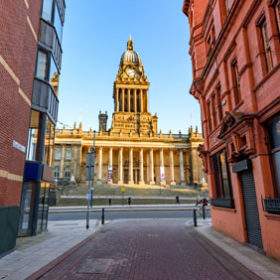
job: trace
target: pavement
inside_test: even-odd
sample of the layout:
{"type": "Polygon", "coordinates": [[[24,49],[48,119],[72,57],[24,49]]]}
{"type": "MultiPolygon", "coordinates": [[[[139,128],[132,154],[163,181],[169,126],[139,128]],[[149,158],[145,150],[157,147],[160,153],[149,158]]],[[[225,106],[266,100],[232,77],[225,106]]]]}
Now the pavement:
{"type": "Polygon", "coordinates": [[[90,228],[87,230],[85,226],[85,221],[52,221],[48,223],[48,231],[38,235],[30,237],[17,238],[17,243],[15,249],[9,254],[1,258],[0,259],[0,279],[9,280],[23,280],[38,270],[49,264],[51,262],[75,247],[82,242],[84,242],[95,232],[99,229],[99,221],[95,220],[90,220],[90,228]]]}
{"type": "Polygon", "coordinates": [[[91,221],[91,230],[85,230],[85,221],[49,222],[49,231],[38,236],[19,239],[15,251],[0,259],[0,279],[31,280],[39,279],[44,280],[66,279],[130,280],[191,280],[202,279],[229,280],[266,279],[272,280],[280,279],[280,264],[245,245],[237,242],[211,229],[211,219],[198,220],[198,227],[194,229],[192,219],[139,219],[137,220],[119,220],[108,223],[104,226],[99,226],[97,221],[91,221]]]}

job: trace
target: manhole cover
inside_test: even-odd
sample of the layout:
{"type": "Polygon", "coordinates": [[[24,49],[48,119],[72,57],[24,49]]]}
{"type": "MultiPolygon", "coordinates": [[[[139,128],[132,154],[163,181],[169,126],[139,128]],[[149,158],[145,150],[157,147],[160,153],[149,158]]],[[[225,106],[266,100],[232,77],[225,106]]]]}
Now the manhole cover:
{"type": "Polygon", "coordinates": [[[90,259],[86,259],[81,265],[79,271],[78,269],[78,273],[89,274],[101,274],[106,272],[108,268],[112,265],[114,261],[111,259],[101,259],[94,258],[90,259]]]}

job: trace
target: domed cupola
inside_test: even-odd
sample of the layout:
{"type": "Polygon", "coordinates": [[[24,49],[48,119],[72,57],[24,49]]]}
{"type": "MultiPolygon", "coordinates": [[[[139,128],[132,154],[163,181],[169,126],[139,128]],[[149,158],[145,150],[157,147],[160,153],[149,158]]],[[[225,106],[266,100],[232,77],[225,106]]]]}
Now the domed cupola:
{"type": "Polygon", "coordinates": [[[122,65],[126,64],[125,65],[129,64],[140,65],[141,63],[141,59],[138,53],[134,51],[133,42],[130,35],[130,37],[129,40],[127,44],[127,51],[126,51],[122,54],[120,64],[122,65]]]}

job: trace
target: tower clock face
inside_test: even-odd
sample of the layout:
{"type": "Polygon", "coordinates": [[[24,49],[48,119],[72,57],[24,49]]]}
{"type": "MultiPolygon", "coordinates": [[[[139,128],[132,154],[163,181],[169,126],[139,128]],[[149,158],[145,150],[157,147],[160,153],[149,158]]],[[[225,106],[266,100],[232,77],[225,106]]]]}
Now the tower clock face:
{"type": "Polygon", "coordinates": [[[134,69],[129,69],[128,71],[127,69],[127,74],[131,77],[135,76],[136,73],[134,69]]]}

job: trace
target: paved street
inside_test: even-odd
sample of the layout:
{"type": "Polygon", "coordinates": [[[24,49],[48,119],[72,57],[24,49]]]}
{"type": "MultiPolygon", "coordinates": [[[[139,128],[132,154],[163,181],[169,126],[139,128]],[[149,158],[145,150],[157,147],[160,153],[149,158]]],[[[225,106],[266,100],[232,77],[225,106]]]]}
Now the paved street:
{"type": "Polygon", "coordinates": [[[90,237],[86,243],[66,256],[62,256],[50,265],[47,269],[40,271],[34,276],[27,279],[37,279],[46,280],[65,279],[69,280],[73,279],[124,280],[165,280],[207,279],[224,280],[261,279],[247,269],[213,244],[199,234],[190,227],[187,228],[185,220],[154,220],[120,220],[111,222],[95,234],[90,237]]]}

